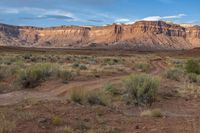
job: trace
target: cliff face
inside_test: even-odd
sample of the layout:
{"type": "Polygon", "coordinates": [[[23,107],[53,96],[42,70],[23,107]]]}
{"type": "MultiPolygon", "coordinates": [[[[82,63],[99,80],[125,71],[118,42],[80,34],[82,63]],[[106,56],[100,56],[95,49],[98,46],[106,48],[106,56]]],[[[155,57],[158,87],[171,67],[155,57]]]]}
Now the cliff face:
{"type": "Polygon", "coordinates": [[[115,24],[107,26],[97,27],[86,27],[66,26],[47,28],[26,27],[12,26],[1,24],[0,27],[0,45],[30,46],[41,47],[73,47],[71,48],[80,47],[95,47],[128,48],[135,48],[158,49],[187,49],[191,48],[200,47],[200,26],[195,26],[186,28],[179,25],[174,24],[170,24],[160,21],[139,21],[134,24],[130,25],[117,25],[115,24]]]}

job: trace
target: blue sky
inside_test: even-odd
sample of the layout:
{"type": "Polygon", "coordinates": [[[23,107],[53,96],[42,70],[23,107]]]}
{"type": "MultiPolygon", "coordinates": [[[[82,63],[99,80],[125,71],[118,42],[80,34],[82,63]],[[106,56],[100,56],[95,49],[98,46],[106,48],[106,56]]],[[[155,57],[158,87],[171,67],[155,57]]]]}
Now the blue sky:
{"type": "Polygon", "coordinates": [[[187,23],[200,24],[200,0],[0,0],[0,23],[4,23],[18,25],[28,25],[46,27],[50,26],[67,25],[103,25],[115,23],[124,23],[129,24],[139,20],[161,20],[172,21],[176,23],[187,23]]]}

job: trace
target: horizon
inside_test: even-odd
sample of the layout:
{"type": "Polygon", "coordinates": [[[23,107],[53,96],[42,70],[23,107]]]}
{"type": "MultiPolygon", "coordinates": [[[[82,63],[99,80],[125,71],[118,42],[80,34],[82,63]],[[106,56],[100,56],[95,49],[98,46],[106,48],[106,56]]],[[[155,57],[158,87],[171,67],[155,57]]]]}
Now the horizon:
{"type": "Polygon", "coordinates": [[[104,25],[61,25],[45,26],[40,26],[24,25],[18,25],[3,23],[0,22],[0,25],[14,26],[21,27],[26,27],[41,28],[55,28],[64,26],[65,27],[102,27],[114,25],[133,25],[138,22],[163,22],[167,24],[175,25],[179,25],[179,26],[187,28],[188,27],[200,26],[200,25],[196,24],[186,23],[175,23],[171,21],[170,22],[161,20],[149,21],[151,20],[139,20],[137,21],[136,21],[132,23],[112,23],[104,25]]]}
{"type": "Polygon", "coordinates": [[[11,25],[25,26],[46,27],[59,26],[63,25],[86,26],[102,26],[115,23],[120,24],[131,24],[137,21],[145,20],[146,21],[171,21],[174,23],[179,24],[184,23],[198,25],[200,24],[200,20],[198,16],[199,10],[197,5],[199,5],[200,1],[196,1],[192,0],[190,2],[186,0],[178,1],[180,0],[154,0],[150,1],[146,0],[132,0],[134,1],[128,0],[74,0],[73,2],[68,0],[59,0],[61,1],[51,0],[52,1],[45,0],[41,1],[37,0],[14,0],[10,1],[2,0],[0,2],[0,23],[11,25]]]}

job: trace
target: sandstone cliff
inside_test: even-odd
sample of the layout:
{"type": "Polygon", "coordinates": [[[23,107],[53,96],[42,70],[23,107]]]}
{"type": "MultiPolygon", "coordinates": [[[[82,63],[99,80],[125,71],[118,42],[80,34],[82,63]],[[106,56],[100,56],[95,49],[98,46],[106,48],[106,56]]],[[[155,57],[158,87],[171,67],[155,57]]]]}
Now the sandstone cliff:
{"type": "Polygon", "coordinates": [[[200,26],[187,27],[183,27],[179,25],[166,23],[162,21],[139,21],[134,24],[128,25],[119,25],[115,24],[106,26],[98,27],[88,27],[68,26],[64,26],[47,28],[27,27],[13,26],[2,24],[0,24],[0,45],[8,46],[23,46],[46,47],[69,47],[73,48],[90,47],[115,48],[124,48],[128,49],[132,48],[147,49],[188,49],[198,47],[200,47],[200,26]]]}

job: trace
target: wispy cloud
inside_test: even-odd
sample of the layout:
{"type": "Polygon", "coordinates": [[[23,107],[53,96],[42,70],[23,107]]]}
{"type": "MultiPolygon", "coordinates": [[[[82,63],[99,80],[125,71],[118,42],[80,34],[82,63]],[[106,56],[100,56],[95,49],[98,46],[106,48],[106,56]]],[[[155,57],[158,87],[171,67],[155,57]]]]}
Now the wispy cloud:
{"type": "Polygon", "coordinates": [[[94,19],[90,19],[87,21],[92,22],[100,23],[105,21],[102,20],[94,19]]]}
{"type": "Polygon", "coordinates": [[[150,16],[142,19],[142,20],[149,21],[156,21],[161,20],[174,19],[179,19],[186,16],[186,14],[177,14],[179,15],[165,16],[150,16]]]}
{"type": "Polygon", "coordinates": [[[17,14],[24,13],[29,14],[32,16],[30,17],[21,17],[21,19],[28,19],[26,20],[35,19],[49,19],[47,18],[54,19],[65,19],[67,20],[72,19],[76,19],[75,15],[73,13],[66,11],[65,11],[58,9],[51,9],[35,8],[25,7],[23,8],[0,8],[0,14],[17,14]]]}

